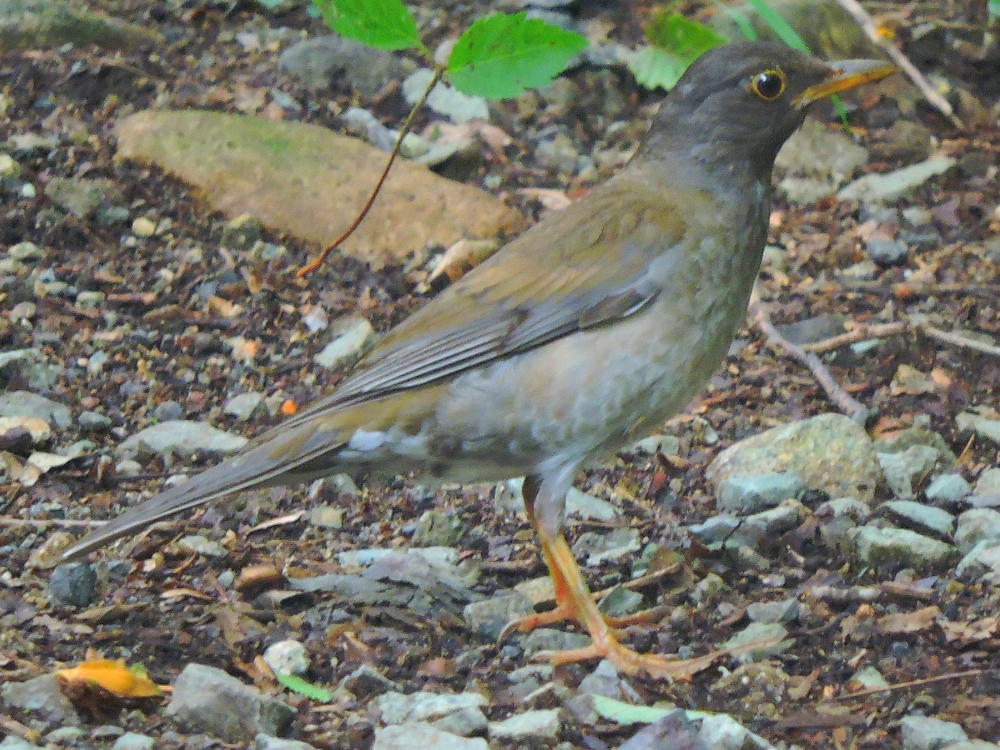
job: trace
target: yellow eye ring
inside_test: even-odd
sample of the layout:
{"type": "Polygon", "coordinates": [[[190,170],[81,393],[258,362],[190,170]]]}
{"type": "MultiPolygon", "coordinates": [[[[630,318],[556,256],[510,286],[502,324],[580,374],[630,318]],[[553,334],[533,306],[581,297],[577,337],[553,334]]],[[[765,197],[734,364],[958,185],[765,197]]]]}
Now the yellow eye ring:
{"type": "Polygon", "coordinates": [[[779,69],[769,69],[755,75],[751,81],[749,87],[752,92],[762,100],[766,102],[772,102],[779,98],[784,92],[786,88],[786,78],[783,72],[779,69]]]}

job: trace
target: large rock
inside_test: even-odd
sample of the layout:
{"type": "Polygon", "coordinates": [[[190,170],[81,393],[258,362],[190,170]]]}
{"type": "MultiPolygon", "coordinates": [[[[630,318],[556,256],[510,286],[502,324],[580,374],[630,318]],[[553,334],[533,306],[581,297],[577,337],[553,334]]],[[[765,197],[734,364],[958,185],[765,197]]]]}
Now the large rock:
{"type": "Polygon", "coordinates": [[[219,669],[190,663],[182,672],[175,683],[172,698],[165,712],[174,716],[179,723],[192,731],[208,733],[225,741],[235,743],[252,741],[259,733],[270,735],[281,735],[287,730],[295,716],[295,711],[283,702],[266,696],[219,669]]]}
{"type": "Polygon", "coordinates": [[[328,35],[299,42],[281,53],[278,59],[278,68],[298,77],[310,88],[325,88],[337,78],[343,76],[364,96],[370,98],[375,96],[385,84],[391,81],[401,81],[412,73],[417,67],[412,61],[387,51],[378,49],[337,35],[328,35]]]}
{"type": "Polygon", "coordinates": [[[133,454],[143,449],[160,454],[177,453],[185,455],[197,452],[220,454],[232,453],[242,448],[248,442],[246,438],[225,432],[205,423],[182,420],[169,420],[146,428],[128,438],[120,447],[120,452],[125,455],[133,454]]]}
{"type": "Polygon", "coordinates": [[[0,50],[52,49],[71,43],[80,48],[96,45],[106,49],[128,50],[143,46],[162,43],[161,36],[150,30],[85,8],[78,4],[73,5],[55,0],[0,0],[0,50]]]}
{"type": "MultiPolygon", "coordinates": [[[[343,136],[316,125],[293,122],[275,122],[253,117],[202,111],[167,112],[146,110],[126,118],[116,129],[119,156],[157,165],[198,187],[214,207],[233,218],[248,212],[263,223],[324,246],[334,240],[349,226],[367,199],[385,165],[386,154],[357,139],[343,136]]],[[[525,225],[522,215],[485,191],[440,177],[421,165],[396,161],[368,217],[341,247],[343,252],[373,263],[376,269],[387,261],[421,251],[429,244],[448,247],[460,239],[494,239],[500,232],[513,233],[525,225]]]]}
{"type": "Polygon", "coordinates": [[[955,561],[960,553],[953,546],[909,530],[866,526],[858,530],[855,540],[856,553],[861,560],[875,568],[886,571],[897,570],[909,566],[919,572],[927,571],[955,561]]]}
{"type": "MultiPolygon", "coordinates": [[[[62,694],[59,682],[54,674],[45,674],[23,682],[7,682],[0,691],[3,705],[10,709],[18,709],[32,713],[32,717],[63,725],[76,725],[80,723],[80,719],[75,709],[68,699],[62,694]]],[[[27,718],[20,713],[12,711],[12,716],[23,721],[27,718]]]]}
{"type": "Polygon", "coordinates": [[[839,414],[826,414],[774,428],[733,445],[720,453],[708,468],[707,477],[716,484],[735,476],[756,476],[777,472],[789,472],[797,476],[811,489],[825,492],[833,498],[853,497],[870,504],[882,475],[877,455],[870,439],[864,429],[847,417],[839,414]]]}

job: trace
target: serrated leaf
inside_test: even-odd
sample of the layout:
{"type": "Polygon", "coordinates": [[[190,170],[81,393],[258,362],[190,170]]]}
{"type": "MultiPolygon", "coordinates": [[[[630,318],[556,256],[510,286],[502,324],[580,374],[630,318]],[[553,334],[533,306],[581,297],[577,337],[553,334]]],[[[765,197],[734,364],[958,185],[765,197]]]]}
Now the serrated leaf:
{"type": "Polygon", "coordinates": [[[332,694],[325,689],[315,685],[297,676],[285,674],[279,674],[275,676],[279,683],[291,691],[305,696],[313,700],[326,703],[332,700],[332,694]]]}
{"type": "Polygon", "coordinates": [[[387,50],[398,50],[423,46],[419,38],[414,18],[400,0],[313,0],[328,25],[339,34],[365,44],[387,50]]]}
{"type": "Polygon", "coordinates": [[[674,86],[690,64],[657,47],[650,46],[638,49],[630,53],[626,61],[637,82],[645,88],[652,89],[659,87],[668,90],[674,86]]]}
{"type": "Polygon", "coordinates": [[[726,43],[728,39],[705,25],[676,13],[666,13],[660,12],[645,29],[648,40],[655,46],[674,55],[682,61],[691,62],[708,50],[726,43]]]}
{"type": "Polygon", "coordinates": [[[546,85],[563,70],[572,58],[586,47],[588,41],[579,34],[567,31],[540,19],[528,19],[526,12],[510,15],[498,13],[476,21],[456,42],[448,61],[448,70],[453,86],[464,93],[494,99],[516,97],[528,89],[546,85]]]}

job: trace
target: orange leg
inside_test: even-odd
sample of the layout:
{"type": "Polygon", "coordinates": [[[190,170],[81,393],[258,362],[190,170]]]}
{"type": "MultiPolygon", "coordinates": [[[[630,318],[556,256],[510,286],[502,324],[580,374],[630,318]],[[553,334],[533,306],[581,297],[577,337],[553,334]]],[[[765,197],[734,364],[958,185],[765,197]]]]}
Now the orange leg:
{"type": "Polygon", "coordinates": [[[546,660],[553,664],[574,662],[597,658],[606,658],[621,672],[629,674],[645,672],[656,678],[669,679],[685,673],[684,662],[671,661],[662,656],[639,654],[621,645],[614,627],[642,620],[643,613],[627,618],[606,618],[598,609],[566,540],[562,534],[552,535],[535,519],[534,503],[538,490],[538,481],[529,476],[524,485],[525,506],[530,521],[539,535],[543,556],[554,583],[556,607],[550,611],[521,618],[509,624],[500,636],[501,640],[514,630],[527,632],[539,626],[573,619],[586,629],[592,639],[591,645],[582,649],[542,652],[535,655],[535,660],[546,660]]]}

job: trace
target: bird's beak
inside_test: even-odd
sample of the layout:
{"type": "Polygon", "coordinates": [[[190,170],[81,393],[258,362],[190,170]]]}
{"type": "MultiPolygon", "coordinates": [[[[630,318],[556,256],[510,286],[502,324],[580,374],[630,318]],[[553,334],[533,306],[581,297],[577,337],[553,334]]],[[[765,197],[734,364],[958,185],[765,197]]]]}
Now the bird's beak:
{"type": "Polygon", "coordinates": [[[828,63],[829,72],[822,82],[807,89],[793,100],[793,104],[800,109],[805,107],[820,99],[827,97],[863,84],[880,80],[899,71],[895,65],[882,61],[862,59],[839,61],[828,63]]]}

